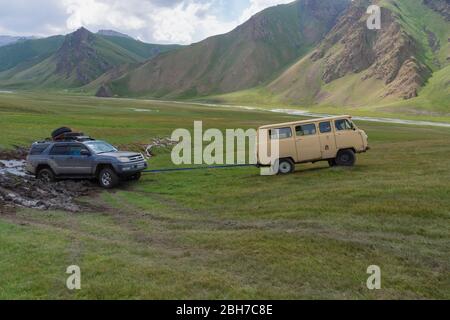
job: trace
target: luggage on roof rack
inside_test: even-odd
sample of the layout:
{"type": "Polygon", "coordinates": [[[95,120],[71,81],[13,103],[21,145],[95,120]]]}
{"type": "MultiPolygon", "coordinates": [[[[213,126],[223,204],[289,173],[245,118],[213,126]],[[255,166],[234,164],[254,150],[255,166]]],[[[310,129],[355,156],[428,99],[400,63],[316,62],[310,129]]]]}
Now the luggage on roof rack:
{"type": "Polygon", "coordinates": [[[72,129],[66,127],[62,127],[58,129],[57,129],[52,132],[52,137],[53,141],[58,142],[76,141],[80,142],[87,141],[91,141],[96,140],[80,132],[73,132],[72,129]]]}

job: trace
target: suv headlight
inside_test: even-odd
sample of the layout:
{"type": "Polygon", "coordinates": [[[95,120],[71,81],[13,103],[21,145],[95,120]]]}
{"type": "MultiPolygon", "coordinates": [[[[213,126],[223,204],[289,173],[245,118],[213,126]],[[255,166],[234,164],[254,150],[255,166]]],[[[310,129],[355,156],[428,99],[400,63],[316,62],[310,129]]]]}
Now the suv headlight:
{"type": "Polygon", "coordinates": [[[128,157],[119,157],[118,160],[123,163],[127,163],[131,161],[130,160],[128,157]]]}

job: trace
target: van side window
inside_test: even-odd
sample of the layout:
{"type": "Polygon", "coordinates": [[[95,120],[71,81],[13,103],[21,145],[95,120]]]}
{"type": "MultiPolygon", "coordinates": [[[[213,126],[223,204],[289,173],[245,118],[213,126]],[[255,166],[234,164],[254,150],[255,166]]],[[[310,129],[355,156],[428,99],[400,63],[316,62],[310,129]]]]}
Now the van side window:
{"type": "Polygon", "coordinates": [[[346,119],[341,119],[343,120],[336,120],[335,123],[336,129],[339,131],[349,130],[353,130],[354,129],[354,125],[350,121],[346,119]]]}
{"type": "Polygon", "coordinates": [[[274,140],[279,139],[277,140],[287,139],[292,137],[292,129],[288,127],[287,128],[273,129],[269,131],[269,134],[272,140],[274,140]]]}
{"type": "Polygon", "coordinates": [[[328,133],[332,132],[331,122],[323,122],[319,124],[321,134],[322,133],[328,133]]]}
{"type": "Polygon", "coordinates": [[[297,136],[305,136],[314,135],[318,132],[317,131],[315,124],[309,124],[305,125],[301,125],[296,127],[296,132],[297,136]]]}

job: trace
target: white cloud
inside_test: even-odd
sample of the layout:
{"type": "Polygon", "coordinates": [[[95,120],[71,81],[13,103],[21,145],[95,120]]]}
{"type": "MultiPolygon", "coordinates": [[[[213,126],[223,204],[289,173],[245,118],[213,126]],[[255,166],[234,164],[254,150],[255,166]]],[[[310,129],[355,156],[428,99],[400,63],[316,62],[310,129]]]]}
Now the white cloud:
{"type": "Polygon", "coordinates": [[[189,43],[203,39],[209,36],[226,32],[231,30],[236,24],[232,22],[226,22],[220,21],[218,17],[208,12],[212,3],[194,3],[180,3],[174,8],[165,8],[149,16],[153,22],[154,27],[153,36],[156,41],[174,42],[189,43]]]}
{"type": "Polygon", "coordinates": [[[112,28],[129,31],[138,30],[146,27],[147,22],[140,17],[140,12],[132,9],[139,8],[147,10],[152,9],[147,2],[131,0],[126,1],[85,0],[62,0],[68,15],[66,25],[68,29],[75,29],[84,26],[90,28],[112,28]]]}
{"type": "Polygon", "coordinates": [[[250,4],[248,8],[244,10],[239,20],[242,23],[246,21],[254,15],[259,12],[269,7],[281,4],[284,4],[289,3],[294,1],[292,0],[250,0],[250,4]]]}
{"type": "Polygon", "coordinates": [[[252,15],[266,8],[277,4],[290,2],[293,0],[238,0],[246,3],[240,8],[247,6],[239,17],[240,12],[229,16],[230,8],[236,0],[225,1],[221,0],[89,0],[0,0],[0,30],[1,34],[22,35],[33,35],[44,36],[58,34],[69,33],[82,26],[87,28],[94,32],[100,29],[111,29],[126,33],[132,36],[149,42],[168,43],[180,43],[187,44],[202,40],[207,37],[229,31],[246,20],[252,15]]]}

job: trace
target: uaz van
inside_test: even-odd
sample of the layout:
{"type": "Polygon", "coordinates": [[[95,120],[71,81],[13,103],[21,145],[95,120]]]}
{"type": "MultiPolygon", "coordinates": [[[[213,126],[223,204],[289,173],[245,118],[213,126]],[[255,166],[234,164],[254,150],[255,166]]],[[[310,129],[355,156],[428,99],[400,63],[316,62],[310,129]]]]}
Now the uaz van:
{"type": "MultiPolygon", "coordinates": [[[[295,171],[295,164],[308,163],[313,163],[321,161],[328,161],[331,166],[353,166],[356,161],[356,154],[365,152],[369,150],[367,134],[362,130],[358,129],[352,120],[351,116],[340,116],[279,124],[267,125],[259,128],[259,133],[263,130],[267,130],[268,144],[265,150],[270,149],[270,140],[275,139],[279,140],[280,155],[279,156],[279,174],[287,174],[295,171]]],[[[259,165],[264,166],[270,164],[260,163],[260,154],[263,141],[258,141],[258,159],[259,165]]]]}

